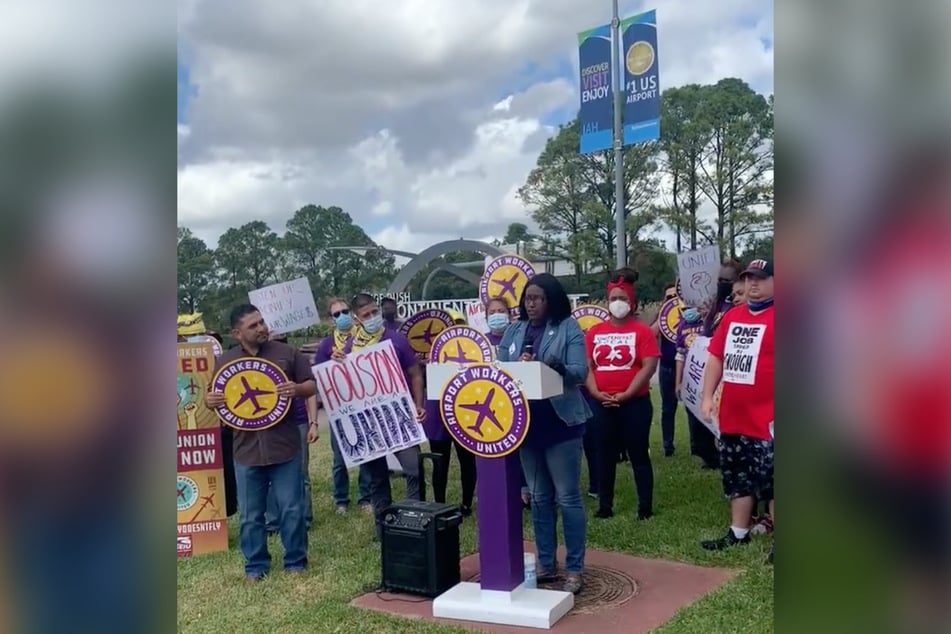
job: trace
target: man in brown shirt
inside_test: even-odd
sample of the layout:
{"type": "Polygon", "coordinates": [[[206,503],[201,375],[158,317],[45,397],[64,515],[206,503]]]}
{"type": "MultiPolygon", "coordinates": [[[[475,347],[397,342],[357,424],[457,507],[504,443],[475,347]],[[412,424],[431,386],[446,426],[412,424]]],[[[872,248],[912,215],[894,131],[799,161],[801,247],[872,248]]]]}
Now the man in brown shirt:
{"type": "MultiPolygon", "coordinates": [[[[285,551],[284,570],[293,573],[303,572],[307,565],[307,533],[304,516],[304,491],[302,477],[302,452],[301,437],[294,416],[289,415],[271,427],[255,431],[234,430],[233,436],[235,469],[240,527],[239,546],[246,559],[245,572],[247,581],[258,581],[269,572],[271,560],[267,547],[265,515],[269,490],[275,497],[279,513],[279,530],[285,551]]],[[[270,361],[279,367],[288,378],[288,382],[276,386],[277,394],[284,397],[305,399],[316,394],[316,385],[309,362],[303,354],[286,344],[269,340],[269,329],[257,308],[249,303],[233,308],[230,318],[231,334],[239,345],[223,353],[216,361],[215,371],[239,358],[254,357],[270,361]]],[[[214,410],[226,400],[221,392],[209,391],[206,395],[206,405],[214,410]]]]}

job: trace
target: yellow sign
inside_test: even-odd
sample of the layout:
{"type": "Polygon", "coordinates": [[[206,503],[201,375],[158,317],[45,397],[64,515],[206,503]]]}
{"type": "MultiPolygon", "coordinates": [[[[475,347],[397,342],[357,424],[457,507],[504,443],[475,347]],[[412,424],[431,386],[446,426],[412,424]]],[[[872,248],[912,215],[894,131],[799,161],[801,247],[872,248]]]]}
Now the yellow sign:
{"type": "Polygon", "coordinates": [[[499,297],[504,298],[513,307],[513,311],[517,313],[522,293],[529,279],[535,276],[534,266],[527,260],[517,255],[502,255],[489,262],[480,281],[480,299],[485,306],[491,299],[499,297]]]}
{"type": "Polygon", "coordinates": [[[178,511],[177,544],[178,557],[228,550],[228,534],[225,513],[225,495],[220,423],[214,413],[204,405],[203,398],[211,379],[215,359],[212,346],[208,343],[178,343],[177,507],[178,511]]]}
{"type": "Polygon", "coordinates": [[[227,425],[243,431],[259,431],[274,426],[282,420],[290,410],[291,399],[277,395],[277,386],[289,381],[282,369],[272,362],[257,357],[243,357],[230,362],[219,368],[212,381],[212,390],[223,394],[226,402],[217,409],[218,417],[227,425]]]}
{"type": "Polygon", "coordinates": [[[528,401],[513,378],[504,371],[490,364],[476,364],[468,367],[451,378],[443,388],[440,408],[441,418],[451,436],[470,452],[478,456],[488,458],[502,457],[516,451],[527,435],[530,421],[530,413],[528,401]]]}

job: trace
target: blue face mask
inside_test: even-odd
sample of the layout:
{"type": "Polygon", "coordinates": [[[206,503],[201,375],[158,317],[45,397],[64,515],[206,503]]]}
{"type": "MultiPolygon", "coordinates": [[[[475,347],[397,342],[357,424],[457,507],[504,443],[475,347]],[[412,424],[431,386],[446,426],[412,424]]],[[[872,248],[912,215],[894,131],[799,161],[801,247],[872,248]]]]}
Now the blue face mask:
{"type": "Polygon", "coordinates": [[[336,329],[340,331],[344,331],[349,330],[352,326],[352,316],[349,314],[342,313],[336,317],[334,321],[336,329]]]}
{"type": "Polygon", "coordinates": [[[773,305],[774,301],[773,297],[768,299],[759,301],[748,301],[748,308],[753,312],[764,310],[769,307],[773,305]]]}
{"type": "Polygon", "coordinates": [[[690,323],[694,323],[700,320],[701,317],[699,312],[694,308],[686,308],[682,313],[684,318],[686,322],[690,323]]]}
{"type": "Polygon", "coordinates": [[[491,331],[500,331],[505,329],[509,323],[509,316],[503,313],[495,313],[487,316],[487,324],[491,331]]]}
{"type": "Polygon", "coordinates": [[[376,334],[383,326],[384,321],[382,315],[377,314],[363,321],[363,329],[369,334],[376,334]]]}

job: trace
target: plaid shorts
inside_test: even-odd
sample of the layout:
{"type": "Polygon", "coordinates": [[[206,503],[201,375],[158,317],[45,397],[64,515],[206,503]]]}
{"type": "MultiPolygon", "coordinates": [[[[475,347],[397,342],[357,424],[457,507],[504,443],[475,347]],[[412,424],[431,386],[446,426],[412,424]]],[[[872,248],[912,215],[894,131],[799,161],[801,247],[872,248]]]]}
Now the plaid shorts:
{"type": "Polygon", "coordinates": [[[761,501],[771,501],[774,495],[774,444],[772,440],[763,440],[735,434],[722,434],[720,438],[720,467],[722,476],[724,495],[729,499],[752,496],[761,501]]]}

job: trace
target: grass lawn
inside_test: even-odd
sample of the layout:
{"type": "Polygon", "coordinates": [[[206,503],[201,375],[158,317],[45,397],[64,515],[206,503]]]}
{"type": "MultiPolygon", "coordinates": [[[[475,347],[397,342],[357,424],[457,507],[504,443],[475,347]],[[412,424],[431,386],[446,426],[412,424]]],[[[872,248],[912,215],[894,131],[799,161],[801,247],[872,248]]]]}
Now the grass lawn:
{"type": "MultiPolygon", "coordinates": [[[[459,628],[397,618],[347,606],[353,597],[376,588],[380,579],[379,547],[372,540],[372,519],[356,510],[342,516],[334,513],[330,490],[331,451],[326,430],[311,450],[311,473],[315,517],[309,540],[310,568],[303,576],[284,576],[280,569],[282,551],[278,537],[270,539],[273,572],[266,581],[249,587],[241,583],[244,562],[237,547],[237,522],[231,518],[231,551],[178,561],[178,632],[191,633],[396,633],[401,632],[444,633],[469,631],[459,628]]],[[[677,456],[668,459],[663,456],[657,410],[652,431],[652,452],[655,475],[655,516],[647,522],[636,522],[633,480],[629,465],[619,465],[614,519],[598,521],[592,517],[597,502],[585,497],[589,510],[588,547],[699,565],[728,567],[744,571],[735,580],[684,609],[659,631],[665,634],[720,634],[738,632],[749,634],[773,631],[773,571],[764,562],[769,543],[767,537],[754,537],[754,543],[722,553],[709,553],[699,548],[698,539],[719,536],[728,524],[727,506],[720,492],[719,473],[700,471],[697,460],[688,455],[686,420],[682,407],[678,409],[677,456]]],[[[461,526],[462,556],[476,552],[474,517],[461,526]]],[[[459,501],[459,485],[457,464],[453,458],[448,500],[459,501]]],[[[394,499],[400,499],[405,490],[402,480],[394,479],[394,499]]],[[[525,514],[525,536],[532,540],[531,518],[525,514]]],[[[351,474],[351,490],[355,492],[357,479],[351,474]]]]}

